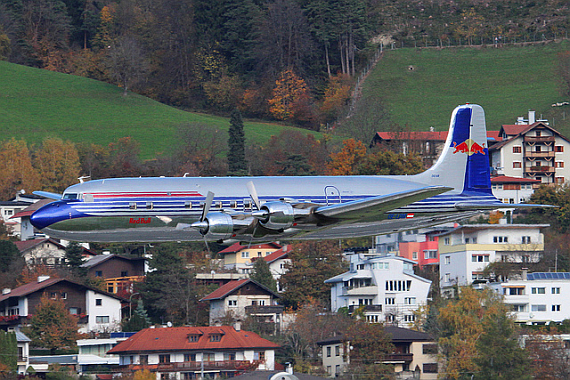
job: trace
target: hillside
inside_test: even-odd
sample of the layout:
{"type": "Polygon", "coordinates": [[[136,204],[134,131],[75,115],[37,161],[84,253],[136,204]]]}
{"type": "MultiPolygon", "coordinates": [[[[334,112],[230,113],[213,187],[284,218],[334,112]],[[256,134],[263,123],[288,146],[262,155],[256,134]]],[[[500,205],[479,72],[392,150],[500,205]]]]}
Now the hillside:
{"type": "Polygon", "coordinates": [[[352,128],[374,118],[374,115],[386,115],[390,122],[378,120],[369,127],[368,134],[374,126],[382,125],[386,128],[394,128],[394,124],[412,130],[428,130],[431,126],[438,130],[447,130],[451,111],[456,105],[468,102],[482,105],[485,109],[488,129],[498,130],[502,124],[513,124],[519,116],[527,116],[529,108],[535,110],[537,116],[548,118],[552,126],[570,137],[570,114],[570,106],[551,108],[552,103],[570,100],[560,95],[556,56],[558,52],[570,49],[570,41],[559,43],[520,47],[486,48],[406,49],[387,50],[379,63],[371,72],[364,84],[362,101],[367,107],[359,107],[359,113],[350,122],[352,128]]]}
{"type": "MultiPolygon", "coordinates": [[[[13,137],[25,139],[29,143],[40,143],[45,136],[57,137],[75,142],[90,142],[101,145],[105,145],[121,137],[130,136],[141,143],[141,154],[143,158],[149,158],[160,152],[168,152],[177,139],[176,133],[179,127],[184,125],[204,131],[226,131],[229,127],[229,119],[205,114],[186,112],[160,103],[139,95],[132,93],[125,97],[121,88],[109,84],[81,77],[32,68],[0,61],[0,132],[3,140],[13,137]]],[[[285,128],[294,128],[271,123],[245,122],[245,132],[248,143],[262,144],[285,128]]],[[[220,133],[220,139],[227,140],[227,133],[220,133]]]]}

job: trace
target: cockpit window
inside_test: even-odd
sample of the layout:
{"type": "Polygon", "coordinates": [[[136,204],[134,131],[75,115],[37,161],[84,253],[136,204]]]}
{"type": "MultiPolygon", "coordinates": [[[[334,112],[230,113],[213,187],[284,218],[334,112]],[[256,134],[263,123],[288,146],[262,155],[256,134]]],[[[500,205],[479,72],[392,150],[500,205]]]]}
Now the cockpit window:
{"type": "Polygon", "coordinates": [[[78,194],[76,193],[67,193],[63,195],[62,199],[65,200],[77,200],[78,198],[78,194]]]}

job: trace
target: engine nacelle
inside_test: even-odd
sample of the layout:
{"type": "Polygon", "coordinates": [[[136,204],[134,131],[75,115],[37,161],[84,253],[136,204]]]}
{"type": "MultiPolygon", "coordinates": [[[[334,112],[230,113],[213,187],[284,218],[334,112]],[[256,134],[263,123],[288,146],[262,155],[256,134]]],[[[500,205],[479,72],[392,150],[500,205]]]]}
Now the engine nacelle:
{"type": "Polygon", "coordinates": [[[224,240],[230,238],[233,234],[234,228],[234,224],[231,216],[227,214],[219,212],[213,213],[208,213],[205,219],[207,223],[207,227],[203,229],[200,229],[200,231],[207,239],[218,240],[224,240]]]}
{"type": "Polygon", "coordinates": [[[295,212],[293,207],[291,204],[283,202],[269,202],[261,205],[260,211],[265,212],[265,217],[259,220],[262,226],[268,229],[275,230],[283,230],[289,228],[293,225],[295,217],[295,212]]]}

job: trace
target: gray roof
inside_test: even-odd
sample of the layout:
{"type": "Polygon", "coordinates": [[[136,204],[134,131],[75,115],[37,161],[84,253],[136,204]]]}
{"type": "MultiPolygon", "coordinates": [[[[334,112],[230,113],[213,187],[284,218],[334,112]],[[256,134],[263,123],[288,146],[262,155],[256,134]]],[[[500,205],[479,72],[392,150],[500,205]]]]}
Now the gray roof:
{"type": "Polygon", "coordinates": [[[435,339],[431,335],[426,333],[414,330],[392,326],[385,326],[384,329],[385,332],[391,335],[392,342],[411,341],[432,341],[435,339]]]}
{"type": "Polygon", "coordinates": [[[23,333],[19,331],[16,331],[16,336],[17,342],[31,342],[31,339],[28,337],[23,333]]]}

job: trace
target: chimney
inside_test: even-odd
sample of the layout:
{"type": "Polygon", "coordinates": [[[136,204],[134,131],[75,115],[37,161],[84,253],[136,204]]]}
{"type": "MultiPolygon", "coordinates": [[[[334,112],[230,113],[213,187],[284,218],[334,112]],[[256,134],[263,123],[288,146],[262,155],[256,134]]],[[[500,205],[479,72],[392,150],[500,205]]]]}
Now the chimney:
{"type": "Polygon", "coordinates": [[[101,252],[103,253],[101,254],[105,255],[109,255],[112,253],[110,251],[106,250],[101,252]]]}
{"type": "Polygon", "coordinates": [[[528,279],[528,268],[522,268],[522,280],[525,281],[528,279]]]}
{"type": "Polygon", "coordinates": [[[49,279],[51,277],[47,275],[41,275],[43,276],[38,276],[37,281],[39,283],[43,282],[44,281],[49,279]]]}
{"type": "Polygon", "coordinates": [[[286,372],[289,374],[293,375],[293,367],[291,363],[289,362],[285,364],[287,365],[286,372]]]}
{"type": "Polygon", "coordinates": [[[530,125],[535,123],[535,111],[533,110],[529,110],[528,115],[528,124],[530,125]]]}
{"type": "Polygon", "coordinates": [[[241,322],[239,321],[235,321],[234,324],[234,326],[233,326],[235,330],[239,332],[241,329],[241,322]]]}
{"type": "Polygon", "coordinates": [[[5,295],[11,293],[11,289],[9,288],[4,288],[2,291],[2,295],[5,295]]]}

